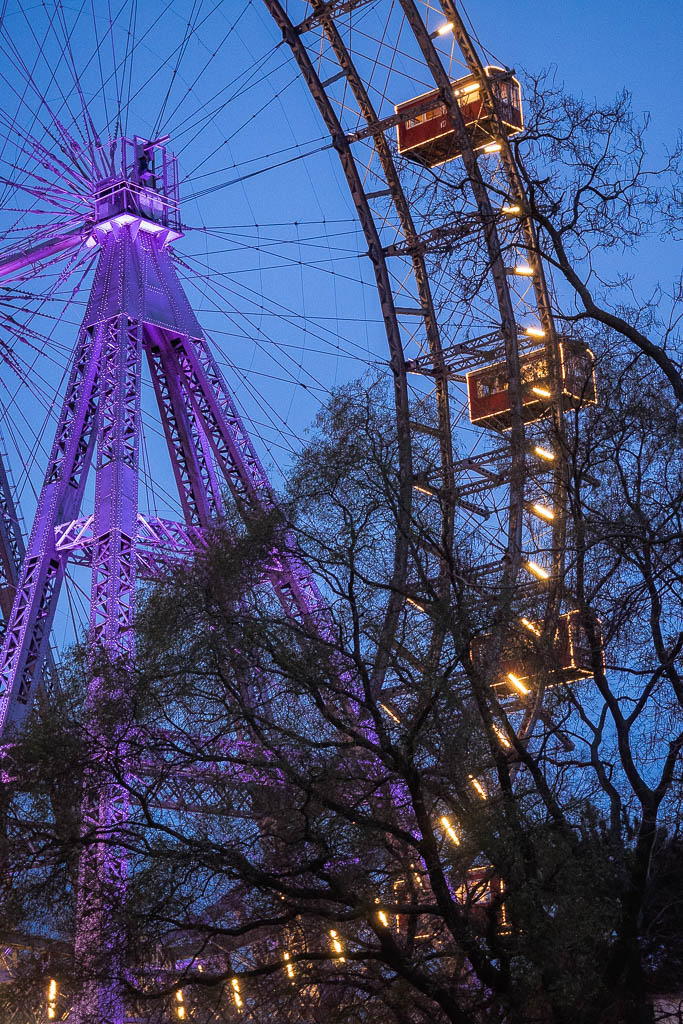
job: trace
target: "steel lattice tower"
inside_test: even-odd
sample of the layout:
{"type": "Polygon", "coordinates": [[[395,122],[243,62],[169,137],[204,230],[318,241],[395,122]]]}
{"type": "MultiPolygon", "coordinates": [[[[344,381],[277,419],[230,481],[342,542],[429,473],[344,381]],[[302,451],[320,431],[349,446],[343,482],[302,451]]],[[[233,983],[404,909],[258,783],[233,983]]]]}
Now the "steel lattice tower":
{"type": "MultiPolygon", "coordinates": [[[[4,740],[16,732],[28,714],[48,659],[50,631],[67,562],[71,559],[91,566],[90,647],[114,660],[131,658],[136,579],[153,578],[162,564],[195,551],[203,542],[203,532],[221,517],[225,492],[229,492],[244,517],[274,508],[274,498],[266,475],[175,271],[169,245],[181,235],[175,163],[162,144],[138,138],[117,140],[118,174],[97,183],[93,193],[95,222],[84,244],[101,249],[87,308],[80,330],[48,466],[25,553],[21,549],[14,508],[4,505],[0,525],[12,534],[4,548],[15,551],[20,567],[0,659],[0,731],[4,740]],[[138,508],[141,367],[143,353],[148,363],[185,520],[176,523],[146,514],[138,508]],[[80,515],[85,484],[94,462],[95,500],[93,515],[80,515]]],[[[312,578],[292,550],[275,552],[267,573],[287,614],[320,624],[322,601],[312,578]]],[[[92,895],[79,898],[76,956],[84,958],[106,947],[116,963],[115,940],[90,885],[80,887],[92,895]]],[[[80,878],[124,893],[125,857],[114,847],[102,845],[81,858],[80,878]]],[[[123,1020],[126,1012],[116,984],[90,983],[75,1010],[75,1020],[123,1020]]],[[[83,807],[83,819],[105,829],[125,820],[128,802],[122,790],[111,789],[83,807]]],[[[93,671],[87,700],[94,705],[99,683],[93,671]]],[[[9,484],[0,480],[6,503],[11,502],[9,484]]],[[[12,584],[12,565],[4,571],[12,584]]]]}

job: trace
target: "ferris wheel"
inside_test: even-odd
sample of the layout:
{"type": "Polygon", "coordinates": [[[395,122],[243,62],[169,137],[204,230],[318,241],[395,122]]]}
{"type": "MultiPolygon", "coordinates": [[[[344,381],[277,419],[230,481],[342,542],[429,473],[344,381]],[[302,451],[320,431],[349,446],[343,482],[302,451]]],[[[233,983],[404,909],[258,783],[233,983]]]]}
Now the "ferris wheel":
{"type": "MultiPolygon", "coordinates": [[[[519,653],[548,638],[558,655],[553,684],[586,677],[582,638],[563,585],[566,493],[564,415],[597,401],[591,352],[580,339],[561,336],[512,141],[524,130],[524,95],[514,72],[476,46],[458,5],[418,0],[266,0],[229,13],[195,3],[188,20],[162,5],[126,1],[105,16],[95,3],[75,14],[58,3],[35,24],[19,8],[7,11],[1,46],[13,68],[4,75],[12,101],[2,121],[3,246],[0,279],[5,324],[2,426],[7,450],[1,475],[5,585],[4,694],[10,726],[23,721],[37,690],[49,697],[56,680],[52,657],[88,624],[113,645],[131,617],[135,572],[130,575],[130,537],[138,579],[152,579],[162,558],[190,556],[202,543],[202,529],[221,514],[225,486],[242,513],[274,503],[268,476],[285,469],[319,403],[335,386],[371,367],[386,372],[395,408],[399,505],[391,581],[373,666],[375,694],[398,723],[405,698],[395,678],[396,662],[438,660],[448,631],[429,609],[452,588],[455,563],[504,640],[483,632],[469,652],[472,664],[490,679],[523,740],[543,716],[544,689],[519,653]],[[410,543],[414,510],[425,505],[439,521],[439,544],[410,543]],[[213,217],[228,185],[250,219],[220,225],[213,217]],[[94,486],[84,472],[96,449],[99,476],[94,486]],[[221,56],[242,53],[228,76],[221,56]],[[114,354],[122,332],[127,334],[128,356],[114,354]],[[267,175],[280,177],[283,190],[262,187],[267,175]],[[117,480],[106,479],[107,464],[123,467],[117,480]],[[290,186],[294,213],[280,212],[290,186]]],[[[323,610],[324,600],[307,568],[286,552],[271,580],[288,613],[303,617],[323,610]]]]}

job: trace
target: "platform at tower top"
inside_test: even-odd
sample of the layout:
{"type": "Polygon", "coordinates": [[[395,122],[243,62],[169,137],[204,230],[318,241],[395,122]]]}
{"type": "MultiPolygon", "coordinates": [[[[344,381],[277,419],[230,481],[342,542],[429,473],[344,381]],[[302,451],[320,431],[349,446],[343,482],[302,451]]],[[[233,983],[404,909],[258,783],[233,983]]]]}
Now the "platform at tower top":
{"type": "Polygon", "coordinates": [[[96,245],[100,238],[117,227],[130,226],[132,230],[163,236],[164,243],[182,236],[179,208],[179,195],[177,159],[165,149],[168,136],[152,141],[139,136],[116,138],[100,148],[104,165],[112,168],[112,174],[95,182],[93,193],[94,219],[93,231],[85,243],[90,247],[96,245]]]}

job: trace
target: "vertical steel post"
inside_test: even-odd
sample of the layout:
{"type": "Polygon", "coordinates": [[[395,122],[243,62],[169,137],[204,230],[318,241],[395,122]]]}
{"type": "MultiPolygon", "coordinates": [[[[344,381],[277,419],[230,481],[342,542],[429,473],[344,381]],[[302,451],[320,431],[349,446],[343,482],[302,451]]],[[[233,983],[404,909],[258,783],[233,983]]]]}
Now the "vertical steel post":
{"type": "Polygon", "coordinates": [[[22,724],[31,706],[44,658],[64,567],[56,552],[55,527],[60,523],[75,517],[80,507],[88,467],[91,461],[93,428],[95,417],[94,389],[97,375],[101,332],[82,328],[47,470],[33,526],[21,570],[0,656],[0,735],[5,737],[22,724]]]}
{"type": "Polygon", "coordinates": [[[72,1015],[78,1024],[120,1023],[125,1019],[123,980],[126,968],[124,912],[126,871],[126,855],[120,839],[128,817],[127,789],[108,782],[101,786],[98,761],[103,758],[126,764],[125,734],[130,720],[130,691],[120,680],[127,679],[133,648],[132,624],[134,609],[138,488],[142,325],[122,313],[104,324],[99,375],[97,449],[90,627],[90,658],[92,675],[87,700],[87,715],[93,765],[85,781],[83,804],[83,832],[88,836],[79,867],[76,946],[76,963],[86,980],[72,1015]]]}

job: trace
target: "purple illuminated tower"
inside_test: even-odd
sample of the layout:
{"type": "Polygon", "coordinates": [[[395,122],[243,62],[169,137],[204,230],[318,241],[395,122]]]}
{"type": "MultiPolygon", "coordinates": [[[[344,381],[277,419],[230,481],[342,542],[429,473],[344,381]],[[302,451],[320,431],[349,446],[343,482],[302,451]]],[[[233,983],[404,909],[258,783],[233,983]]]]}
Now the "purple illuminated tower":
{"type": "MultiPolygon", "coordinates": [[[[57,599],[68,559],[91,566],[90,639],[93,654],[102,649],[111,659],[130,659],[136,578],[151,578],[166,561],[194,551],[203,543],[203,531],[221,515],[224,493],[230,493],[244,516],[274,507],[270,485],[173,267],[170,246],[181,235],[175,160],[165,152],[164,141],[117,139],[106,151],[113,173],[93,187],[94,224],[89,232],[59,238],[0,267],[0,274],[72,245],[100,246],[100,255],[86,312],[81,326],[65,396],[35,518],[17,580],[0,659],[0,730],[4,739],[23,724],[43,674],[57,599]],[[141,361],[147,359],[184,516],[180,523],[144,514],[138,507],[138,479],[141,361]],[[81,507],[86,481],[94,459],[95,513],[83,517],[81,507]]],[[[124,969],[116,950],[120,938],[108,920],[107,903],[123,899],[126,861],[114,845],[101,844],[82,859],[76,956],[111,956],[112,977],[88,984],[71,1019],[118,1024],[126,1019],[119,985],[113,977],[124,969]]],[[[322,603],[313,579],[292,552],[279,551],[267,572],[288,615],[320,622],[322,603]]],[[[112,789],[85,796],[83,820],[112,834],[127,812],[124,793],[112,789]]],[[[93,671],[88,703],[95,707],[100,684],[93,671]]]]}

